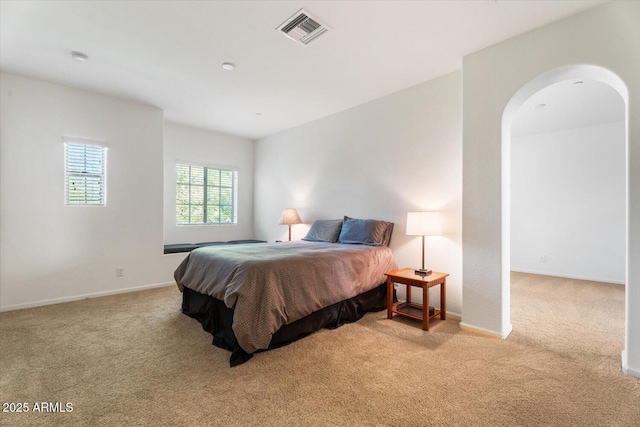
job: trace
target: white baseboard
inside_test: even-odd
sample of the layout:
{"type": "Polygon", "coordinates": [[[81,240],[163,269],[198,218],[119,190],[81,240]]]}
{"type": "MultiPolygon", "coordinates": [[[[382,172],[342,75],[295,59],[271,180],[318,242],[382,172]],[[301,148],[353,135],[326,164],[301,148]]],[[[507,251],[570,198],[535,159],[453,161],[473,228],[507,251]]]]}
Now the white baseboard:
{"type": "Polygon", "coordinates": [[[461,315],[458,313],[454,313],[447,311],[446,313],[447,319],[459,321],[461,320],[461,315]]]}
{"type": "Polygon", "coordinates": [[[164,283],[160,283],[127,288],[108,291],[98,292],[73,296],[43,300],[6,306],[0,306],[0,312],[10,311],[29,308],[68,302],[105,296],[139,291],[156,288],[164,287],[172,285],[175,286],[175,282],[166,282],[164,283]]]}
{"type": "Polygon", "coordinates": [[[510,334],[512,330],[512,326],[510,324],[508,330],[504,334],[502,333],[481,328],[470,325],[460,321],[460,328],[476,334],[491,338],[504,339],[510,334]]]}
{"type": "Polygon", "coordinates": [[[501,337],[502,339],[506,339],[510,334],[513,330],[513,327],[511,323],[509,323],[508,326],[507,330],[503,333],[501,337]]]}
{"type": "Polygon", "coordinates": [[[640,378],[640,369],[638,369],[632,368],[628,366],[627,361],[626,350],[621,351],[622,366],[622,370],[625,375],[640,378]]]}
{"type": "Polygon", "coordinates": [[[625,282],[606,278],[602,278],[583,276],[577,275],[561,274],[554,272],[544,271],[538,270],[534,270],[515,268],[511,267],[511,271],[514,272],[527,273],[532,274],[573,279],[590,281],[606,283],[610,283],[614,284],[625,285],[625,282]]]}

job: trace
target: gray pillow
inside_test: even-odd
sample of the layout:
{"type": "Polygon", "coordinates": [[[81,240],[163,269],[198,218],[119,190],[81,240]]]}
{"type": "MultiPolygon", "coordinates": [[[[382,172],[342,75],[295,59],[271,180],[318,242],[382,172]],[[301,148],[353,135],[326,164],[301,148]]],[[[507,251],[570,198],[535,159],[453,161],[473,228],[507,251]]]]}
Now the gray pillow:
{"type": "Polygon", "coordinates": [[[337,242],[342,226],[343,220],[316,220],[312,225],[308,233],[302,240],[324,242],[337,242]]]}
{"type": "Polygon", "coordinates": [[[345,216],[340,234],[338,240],[339,243],[354,244],[361,244],[373,246],[388,246],[390,241],[394,223],[382,221],[366,219],[358,219],[350,218],[345,216]]]}

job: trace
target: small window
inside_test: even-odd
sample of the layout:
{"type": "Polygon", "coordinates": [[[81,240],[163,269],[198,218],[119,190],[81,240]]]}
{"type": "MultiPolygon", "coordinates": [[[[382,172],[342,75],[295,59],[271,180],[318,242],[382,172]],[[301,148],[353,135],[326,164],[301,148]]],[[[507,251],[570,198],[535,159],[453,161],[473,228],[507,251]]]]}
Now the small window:
{"type": "Polygon", "coordinates": [[[178,225],[197,224],[233,224],[237,222],[236,207],[236,192],[237,172],[233,170],[185,164],[177,164],[176,205],[176,221],[178,225]]]}
{"type": "Polygon", "coordinates": [[[80,140],[65,139],[65,205],[81,205],[106,206],[106,175],[107,147],[80,140]]]}

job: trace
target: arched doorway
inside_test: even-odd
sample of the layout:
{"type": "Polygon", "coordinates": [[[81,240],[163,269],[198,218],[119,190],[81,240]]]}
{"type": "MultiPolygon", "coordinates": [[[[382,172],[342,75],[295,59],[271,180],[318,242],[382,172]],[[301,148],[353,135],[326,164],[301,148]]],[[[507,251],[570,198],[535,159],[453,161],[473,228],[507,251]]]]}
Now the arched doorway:
{"type": "MultiPolygon", "coordinates": [[[[504,109],[502,119],[502,156],[502,184],[502,298],[502,320],[508,325],[508,330],[511,331],[510,310],[511,281],[510,277],[511,263],[511,129],[513,121],[520,107],[535,94],[547,87],[566,80],[595,80],[610,86],[622,97],[625,105],[625,124],[628,123],[628,90],[623,81],[615,74],[604,68],[591,65],[571,65],[552,70],[542,74],[522,86],[511,98],[504,109]]],[[[628,314],[629,308],[628,285],[625,290],[626,309],[625,324],[625,350],[628,346],[628,314]]],[[[628,238],[625,249],[625,283],[628,283],[628,238]]],[[[628,236],[628,203],[627,201],[625,220],[625,235],[628,236]]],[[[625,151],[628,153],[628,132],[625,126],[625,151]]],[[[628,155],[625,160],[626,178],[628,183],[628,155]]],[[[626,358],[623,350],[622,359],[623,371],[626,365],[626,358]]]]}

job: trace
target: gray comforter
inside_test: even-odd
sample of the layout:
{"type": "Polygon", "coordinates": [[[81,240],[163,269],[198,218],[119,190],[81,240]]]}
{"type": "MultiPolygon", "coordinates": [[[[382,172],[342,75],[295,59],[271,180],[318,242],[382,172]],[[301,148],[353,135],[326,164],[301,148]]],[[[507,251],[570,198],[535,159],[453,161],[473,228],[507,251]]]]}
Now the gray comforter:
{"type": "Polygon", "coordinates": [[[293,242],[204,247],[192,251],[175,272],[174,276],[181,291],[185,287],[221,300],[228,307],[234,309],[233,330],[240,346],[249,353],[268,348],[273,333],[282,326],[293,322],[315,311],[370,290],[387,280],[384,273],[398,268],[392,251],[385,247],[297,241],[293,242]]]}

